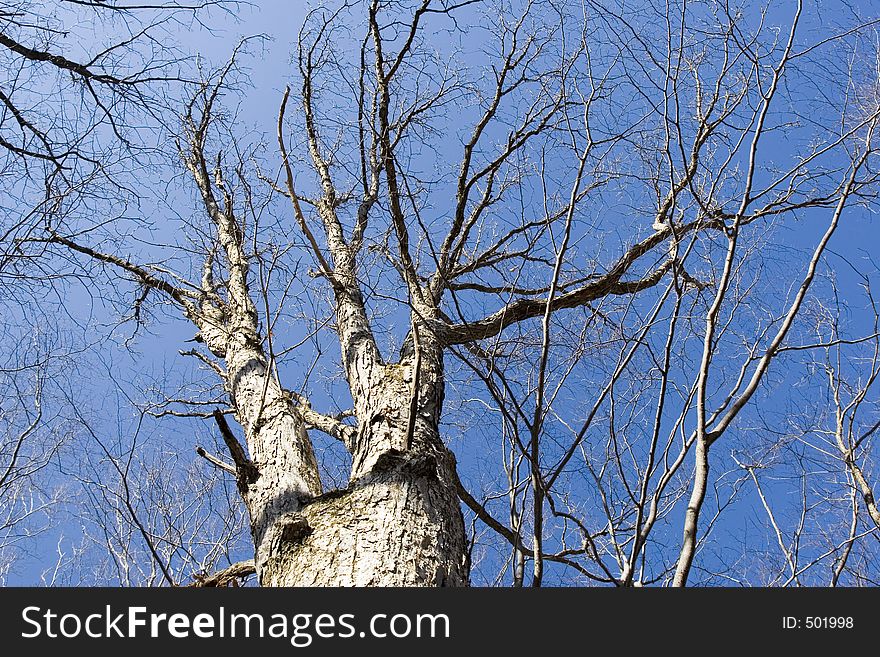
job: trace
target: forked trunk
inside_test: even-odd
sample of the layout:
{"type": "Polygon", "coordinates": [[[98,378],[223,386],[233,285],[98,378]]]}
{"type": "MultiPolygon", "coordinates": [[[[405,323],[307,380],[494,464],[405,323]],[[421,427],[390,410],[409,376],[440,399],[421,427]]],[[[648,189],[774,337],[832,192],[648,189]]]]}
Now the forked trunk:
{"type": "MultiPolygon", "coordinates": [[[[469,583],[464,527],[455,482],[455,459],[440,440],[438,428],[443,393],[441,353],[433,349],[425,356],[411,354],[398,364],[376,364],[362,380],[365,392],[357,397],[359,427],[349,446],[353,463],[348,487],[322,493],[307,434],[294,404],[269,375],[267,384],[265,363],[258,355],[249,359],[246,369],[230,371],[237,417],[245,429],[254,468],[238,480],[251,517],[258,577],[263,586],[461,586],[469,583]],[[412,382],[418,368],[418,387],[412,382]]],[[[240,360],[227,353],[229,364],[240,360]]]]}

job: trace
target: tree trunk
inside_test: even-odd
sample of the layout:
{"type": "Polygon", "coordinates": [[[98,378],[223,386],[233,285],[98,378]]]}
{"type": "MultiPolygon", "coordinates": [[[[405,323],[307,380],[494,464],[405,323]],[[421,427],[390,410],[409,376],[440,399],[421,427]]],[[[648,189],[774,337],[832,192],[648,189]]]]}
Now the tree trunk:
{"type": "MultiPolygon", "coordinates": [[[[303,444],[303,425],[292,403],[285,399],[271,377],[261,417],[270,417],[256,428],[248,420],[262,396],[251,385],[246,409],[242,392],[233,392],[237,415],[245,428],[257,475],[242,490],[251,516],[257,574],[263,586],[461,586],[469,583],[464,526],[455,484],[455,459],[442,443],[438,429],[443,396],[442,353],[432,345],[425,354],[411,353],[398,364],[375,364],[360,377],[367,390],[356,399],[359,428],[350,446],[353,462],[349,485],[344,489],[321,493],[309,448],[294,448],[292,460],[278,445],[303,444]],[[278,434],[286,428],[288,435],[278,434]]],[[[250,368],[260,370],[258,380],[265,380],[265,367],[250,368]]]]}
{"type": "Polygon", "coordinates": [[[299,512],[282,515],[276,523],[278,540],[271,542],[267,554],[261,555],[260,581],[263,586],[459,586],[468,584],[463,524],[455,489],[450,480],[450,472],[454,465],[449,454],[389,454],[370,473],[352,482],[347,489],[329,492],[306,503],[299,512]]]}
{"type": "Polygon", "coordinates": [[[343,438],[352,456],[352,472],[346,489],[323,492],[302,409],[273,374],[262,345],[258,316],[248,288],[248,263],[223,179],[215,184],[224,192],[224,208],[216,200],[203,151],[204,127],[193,127],[192,151],[186,162],[195,178],[225,254],[229,275],[225,300],[214,292],[213,261],[208,258],[203,273],[203,289],[208,291],[198,305],[183,301],[187,316],[199,327],[201,337],[214,355],[225,360],[226,370],[222,375],[236,418],[244,429],[249,458],[219,417],[235,463],[238,486],[250,514],[255,566],[260,583],[267,586],[456,586],[468,584],[465,532],[455,484],[455,459],[443,444],[438,432],[443,400],[443,353],[436,338],[424,327],[425,345],[421,345],[415,325],[419,317],[434,317],[433,307],[413,312],[409,346],[395,365],[384,363],[372,333],[356,275],[356,264],[335,214],[334,193],[329,179],[320,208],[336,270],[330,276],[336,300],[336,329],[358,426],[346,428],[343,438]]]}

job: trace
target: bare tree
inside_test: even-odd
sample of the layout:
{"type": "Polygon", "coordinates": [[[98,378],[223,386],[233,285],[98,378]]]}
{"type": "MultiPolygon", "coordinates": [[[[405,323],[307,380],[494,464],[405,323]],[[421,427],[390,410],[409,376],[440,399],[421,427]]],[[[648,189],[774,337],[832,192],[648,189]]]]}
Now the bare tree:
{"type": "MultiPolygon", "coordinates": [[[[5,354],[0,367],[0,484],[0,576],[5,582],[18,558],[32,549],[34,541],[50,527],[52,514],[61,501],[61,491],[47,482],[43,476],[69,436],[64,423],[58,421],[59,410],[55,405],[57,385],[53,377],[63,375],[65,355],[59,351],[52,336],[32,330],[29,338],[20,342],[15,349],[5,354]]],[[[8,344],[9,337],[19,337],[18,327],[11,316],[3,330],[3,341],[8,344]]]]}
{"type": "MultiPolygon", "coordinates": [[[[239,56],[202,83],[183,110],[177,146],[199,212],[176,237],[169,230],[149,261],[132,253],[100,222],[50,224],[39,241],[60,256],[73,254],[92,273],[119,272],[140,289],[138,309],[151,297],[193,325],[199,347],[184,351],[221,383],[224,395],[176,400],[181,412],[214,421],[228,455],[198,450],[213,467],[233,477],[249,516],[256,573],[262,585],[463,585],[478,577],[538,586],[552,582],[686,585],[698,569],[705,581],[740,579],[736,564],[699,556],[737,502],[748,494],[768,518],[768,534],[784,555],[787,583],[799,583],[803,568],[770,498],[761,469],[787,455],[776,436],[750,442],[742,421],[774,406],[767,386],[775,362],[834,345],[808,341],[798,322],[844,217],[872,204],[876,188],[877,66],[870,31],[877,18],[855,15],[824,28],[799,2],[781,18],[728,3],[519,2],[363,0],[309,12],[295,48],[296,84],[281,95],[272,155],[237,129],[240,118],[225,108],[239,56]],[[803,234],[781,262],[773,258],[795,224],[803,234]],[[460,500],[472,522],[469,537],[460,500]]],[[[836,442],[848,474],[866,499],[855,449],[866,443],[849,433],[836,442]]],[[[224,582],[250,567],[234,566],[215,579],[224,582]]],[[[146,539],[157,568],[164,556],[146,539]]],[[[812,512],[805,492],[801,515],[812,512]]]]}

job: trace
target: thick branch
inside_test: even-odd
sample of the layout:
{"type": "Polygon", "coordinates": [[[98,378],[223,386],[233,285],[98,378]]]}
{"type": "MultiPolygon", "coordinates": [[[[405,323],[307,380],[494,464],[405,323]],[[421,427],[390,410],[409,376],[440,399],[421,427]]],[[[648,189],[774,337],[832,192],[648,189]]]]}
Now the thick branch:
{"type": "MultiPolygon", "coordinates": [[[[655,286],[672,267],[673,261],[669,259],[644,278],[632,281],[619,280],[630,264],[621,267],[620,263],[609,273],[568,293],[559,295],[551,300],[543,299],[519,299],[483,319],[462,324],[438,324],[435,328],[436,333],[444,343],[448,345],[464,343],[491,338],[497,335],[507,327],[522,321],[541,316],[549,308],[551,312],[563,309],[579,307],[607,296],[632,294],[655,286]]],[[[655,242],[653,236],[632,249],[622,261],[635,260],[638,256],[633,253],[640,250],[649,242],[655,242]]]]}
{"type": "Polygon", "coordinates": [[[59,235],[51,230],[49,242],[59,243],[73,250],[105,263],[111,264],[135,275],[142,284],[165,293],[189,311],[192,307],[192,303],[199,296],[194,292],[179,288],[160,278],[143,267],[117,256],[100,252],[86,246],[81,245],[59,235]]]}

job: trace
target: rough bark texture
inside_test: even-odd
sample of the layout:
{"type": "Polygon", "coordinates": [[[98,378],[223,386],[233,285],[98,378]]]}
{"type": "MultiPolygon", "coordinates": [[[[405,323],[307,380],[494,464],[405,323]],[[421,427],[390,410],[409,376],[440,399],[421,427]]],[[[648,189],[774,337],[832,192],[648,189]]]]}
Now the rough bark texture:
{"type": "Polygon", "coordinates": [[[458,586],[468,584],[464,525],[454,482],[455,459],[442,443],[438,430],[442,399],[442,352],[431,344],[393,364],[370,363],[369,371],[353,366],[364,386],[358,401],[359,428],[349,446],[354,463],[348,488],[322,493],[317,468],[305,426],[295,404],[269,373],[263,352],[249,340],[239,339],[242,330],[227,336],[224,348],[217,345],[218,336],[208,332],[208,344],[225,358],[227,387],[237,420],[244,427],[250,463],[239,465],[239,486],[250,514],[255,550],[255,567],[262,586],[458,586]],[[416,416],[410,421],[410,408],[416,409],[416,416]],[[415,389],[417,363],[419,386],[415,389]]]}
{"type": "Polygon", "coordinates": [[[361,377],[371,381],[360,400],[360,426],[350,447],[354,459],[349,487],[309,498],[299,497],[296,504],[277,505],[266,509],[273,522],[260,542],[256,542],[261,523],[254,522],[258,574],[263,585],[277,586],[458,586],[468,584],[464,527],[453,477],[454,458],[443,446],[437,430],[442,399],[442,374],[436,349],[433,358],[422,359],[416,403],[411,405],[416,356],[412,354],[397,365],[374,364],[372,374],[361,377]],[[410,407],[417,408],[417,416],[410,422],[410,407]]]}
{"type": "MultiPolygon", "coordinates": [[[[259,341],[252,306],[244,300],[240,305],[227,304],[223,315],[204,306],[199,317],[203,338],[214,353],[224,358],[226,386],[236,418],[244,430],[250,461],[237,463],[239,487],[250,514],[255,550],[255,566],[261,584],[271,586],[456,586],[468,584],[464,526],[454,482],[454,458],[441,442],[438,429],[443,397],[442,351],[432,338],[423,346],[411,337],[400,363],[383,364],[374,345],[356,325],[366,320],[347,300],[340,303],[340,339],[355,400],[358,428],[349,442],[353,463],[349,487],[322,494],[317,466],[303,419],[292,397],[282,389],[270,371],[259,341]]],[[[243,287],[241,299],[248,299],[243,287]]]]}
{"type": "Polygon", "coordinates": [[[362,360],[353,365],[351,373],[362,382],[356,401],[360,427],[351,446],[353,465],[349,487],[306,500],[300,512],[287,514],[278,519],[275,538],[260,574],[263,585],[302,586],[459,586],[468,584],[464,525],[454,481],[455,457],[443,446],[438,430],[442,399],[442,353],[431,342],[405,355],[398,364],[385,365],[372,361],[367,371],[362,360]],[[410,409],[417,411],[411,421],[410,409]]]}
{"type": "Polygon", "coordinates": [[[450,459],[448,454],[416,456],[387,453],[371,473],[355,481],[347,489],[324,494],[305,504],[300,513],[287,514],[279,518],[276,527],[276,541],[271,544],[260,573],[261,584],[271,586],[459,586],[467,584],[467,568],[463,558],[465,551],[463,525],[457,496],[449,478],[450,459]]]}
{"type": "Polygon", "coordinates": [[[227,352],[227,376],[230,398],[238,420],[245,430],[246,440],[253,468],[240,469],[239,485],[250,514],[257,572],[261,571],[271,550],[275,523],[286,514],[296,512],[303,501],[321,493],[317,465],[305,427],[295,412],[291,398],[285,395],[267,369],[265,358],[255,349],[243,349],[227,352]]]}

